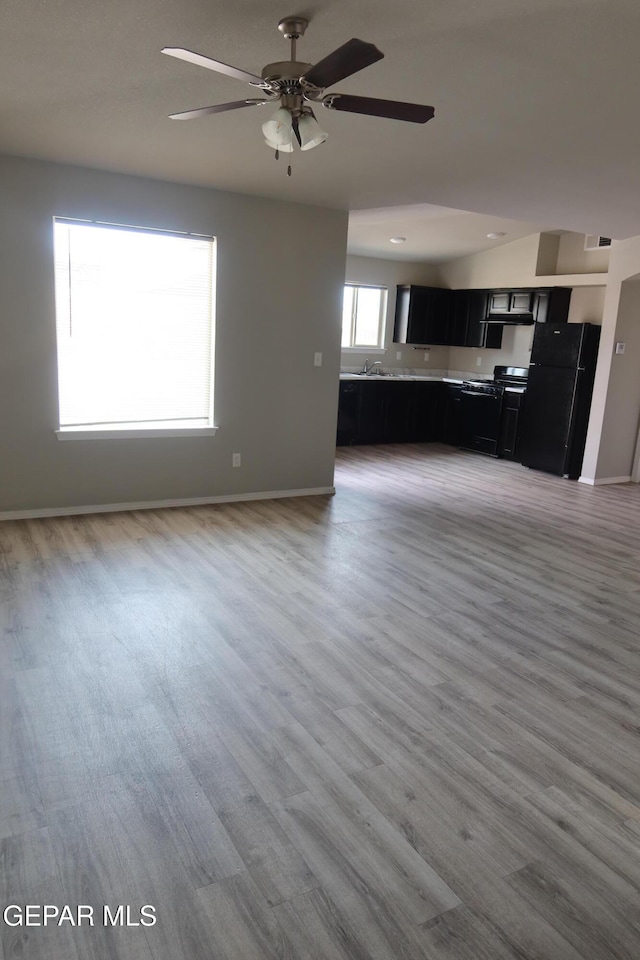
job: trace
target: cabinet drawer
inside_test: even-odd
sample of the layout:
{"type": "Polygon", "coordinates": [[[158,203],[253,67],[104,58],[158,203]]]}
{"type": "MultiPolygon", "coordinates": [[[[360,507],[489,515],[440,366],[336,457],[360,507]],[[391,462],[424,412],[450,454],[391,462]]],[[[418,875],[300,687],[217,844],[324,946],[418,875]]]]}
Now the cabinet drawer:
{"type": "Polygon", "coordinates": [[[532,314],[533,310],[534,294],[534,290],[529,291],[515,292],[511,293],[511,300],[509,312],[519,314],[532,314]]]}
{"type": "Polygon", "coordinates": [[[489,314],[506,314],[510,311],[511,294],[508,292],[491,292],[489,299],[489,314]]]}

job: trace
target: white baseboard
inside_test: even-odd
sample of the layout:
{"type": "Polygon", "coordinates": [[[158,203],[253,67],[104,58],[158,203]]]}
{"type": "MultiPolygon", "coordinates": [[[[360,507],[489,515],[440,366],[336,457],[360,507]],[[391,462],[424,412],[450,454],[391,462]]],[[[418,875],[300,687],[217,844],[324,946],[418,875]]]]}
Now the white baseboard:
{"type": "Polygon", "coordinates": [[[578,482],[584,483],[590,485],[617,484],[630,482],[632,478],[629,476],[616,477],[592,479],[581,476],[578,482]]]}
{"type": "Polygon", "coordinates": [[[124,512],[151,509],[159,509],[262,500],[271,499],[335,494],[335,486],[234,494],[208,497],[138,502],[77,506],[0,512],[0,520],[14,520],[112,512],[124,512]]]}

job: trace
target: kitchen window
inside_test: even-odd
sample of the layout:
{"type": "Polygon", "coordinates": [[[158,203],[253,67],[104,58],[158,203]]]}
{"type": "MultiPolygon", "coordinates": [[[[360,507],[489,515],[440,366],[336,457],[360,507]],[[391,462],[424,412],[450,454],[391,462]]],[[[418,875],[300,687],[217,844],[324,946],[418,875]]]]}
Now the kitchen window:
{"type": "Polygon", "coordinates": [[[375,286],[347,284],[344,289],[342,333],[342,349],[366,349],[383,347],[387,297],[387,288],[375,286]]]}
{"type": "Polygon", "coordinates": [[[55,294],[59,399],[59,439],[159,436],[189,436],[213,433],[213,328],[215,285],[215,238],[112,225],[54,219],[55,294]]]}

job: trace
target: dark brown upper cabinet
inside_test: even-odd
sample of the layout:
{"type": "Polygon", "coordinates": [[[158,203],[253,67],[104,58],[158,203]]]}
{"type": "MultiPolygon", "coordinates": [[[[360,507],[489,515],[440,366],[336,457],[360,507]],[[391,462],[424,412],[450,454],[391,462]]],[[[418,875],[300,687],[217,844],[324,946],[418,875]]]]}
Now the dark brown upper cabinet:
{"type": "Polygon", "coordinates": [[[571,289],[560,287],[519,289],[489,291],[489,295],[486,318],[494,322],[502,320],[506,323],[513,322],[565,322],[568,318],[571,289]]]}
{"type": "Polygon", "coordinates": [[[397,286],[397,293],[394,332],[394,342],[421,345],[449,345],[449,329],[452,301],[452,291],[447,289],[413,285],[397,286]]]}
{"type": "Polygon", "coordinates": [[[495,290],[489,292],[489,299],[487,317],[494,318],[504,317],[509,318],[514,316],[531,318],[532,323],[534,319],[534,290],[495,290]]]}
{"type": "Polygon", "coordinates": [[[447,345],[498,349],[502,346],[503,324],[546,322],[561,323],[568,319],[571,289],[558,287],[502,290],[452,290],[416,285],[397,286],[394,334],[394,342],[419,345],[447,345]]]}
{"type": "Polygon", "coordinates": [[[534,290],[534,318],[537,323],[547,322],[554,324],[567,322],[568,318],[572,288],[552,287],[550,288],[542,288],[534,290]]]}
{"type": "Polygon", "coordinates": [[[499,324],[490,324],[486,323],[490,290],[453,290],[452,311],[450,329],[450,345],[483,348],[499,349],[502,344],[503,327],[499,324]]]}

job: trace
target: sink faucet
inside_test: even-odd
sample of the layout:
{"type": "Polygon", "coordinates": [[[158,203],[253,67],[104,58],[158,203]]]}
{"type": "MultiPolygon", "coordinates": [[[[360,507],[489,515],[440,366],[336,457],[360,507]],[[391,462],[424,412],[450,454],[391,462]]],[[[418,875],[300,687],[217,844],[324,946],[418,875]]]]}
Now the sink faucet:
{"type": "Polygon", "coordinates": [[[369,375],[373,370],[376,366],[382,367],[382,361],[375,361],[369,365],[369,361],[367,357],[360,372],[364,375],[369,375]]]}

